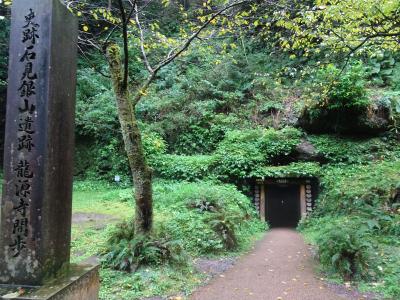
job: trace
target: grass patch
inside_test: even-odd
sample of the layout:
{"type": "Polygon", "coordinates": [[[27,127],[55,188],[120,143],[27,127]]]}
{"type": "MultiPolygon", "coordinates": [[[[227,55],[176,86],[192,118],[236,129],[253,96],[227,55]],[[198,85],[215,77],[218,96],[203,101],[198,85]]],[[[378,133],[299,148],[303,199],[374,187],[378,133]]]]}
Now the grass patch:
{"type": "MultiPolygon", "coordinates": [[[[256,240],[262,236],[266,228],[265,224],[259,221],[249,199],[231,185],[216,185],[208,182],[188,183],[164,182],[157,182],[154,186],[154,224],[155,232],[167,237],[172,240],[179,242],[183,249],[188,263],[184,264],[143,264],[135,273],[129,273],[102,267],[100,276],[102,281],[100,295],[101,299],[138,299],[157,295],[166,296],[181,294],[187,294],[204,280],[204,275],[197,272],[190,262],[194,258],[202,256],[218,257],[239,255],[249,250],[256,240]],[[226,235],[230,235],[229,230],[233,232],[237,244],[232,249],[226,245],[226,235]]],[[[115,228],[115,224],[121,221],[130,219],[134,214],[134,207],[131,197],[132,190],[126,187],[100,183],[88,182],[81,182],[74,185],[73,210],[75,215],[80,214],[92,218],[101,217],[96,221],[87,221],[73,224],[72,231],[72,261],[78,262],[90,256],[104,252],[107,248],[107,242],[115,228]]]]}

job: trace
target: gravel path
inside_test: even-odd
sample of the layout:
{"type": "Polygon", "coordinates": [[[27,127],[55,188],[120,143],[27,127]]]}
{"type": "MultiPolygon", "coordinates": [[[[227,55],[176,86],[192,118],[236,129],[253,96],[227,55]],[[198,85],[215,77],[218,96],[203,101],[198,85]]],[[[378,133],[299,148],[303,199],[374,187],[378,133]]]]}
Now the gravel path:
{"type": "Polygon", "coordinates": [[[316,277],[309,247],[305,244],[300,234],[290,229],[279,228],[270,230],[262,241],[260,241],[252,252],[241,259],[231,268],[224,273],[214,278],[205,286],[201,287],[191,295],[190,300],[244,300],[248,299],[261,300],[323,300],[346,299],[368,299],[358,295],[350,295],[350,291],[340,291],[327,286],[322,278],[316,277]]]}

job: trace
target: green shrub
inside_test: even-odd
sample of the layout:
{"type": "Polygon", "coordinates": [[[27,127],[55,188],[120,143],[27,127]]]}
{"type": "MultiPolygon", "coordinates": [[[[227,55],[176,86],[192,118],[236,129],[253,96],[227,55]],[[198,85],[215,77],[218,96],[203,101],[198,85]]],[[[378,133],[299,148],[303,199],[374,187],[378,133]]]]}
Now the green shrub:
{"type": "Polygon", "coordinates": [[[318,163],[308,162],[295,162],[287,165],[277,166],[267,166],[256,169],[251,172],[249,176],[257,178],[264,177],[282,178],[293,177],[320,177],[322,169],[318,163]]]}
{"type": "Polygon", "coordinates": [[[225,134],[226,128],[225,128],[219,124],[215,124],[215,119],[211,125],[205,120],[204,120],[206,124],[190,124],[177,138],[173,146],[174,153],[186,155],[201,154],[208,154],[214,151],[219,141],[222,140],[225,134]]]}
{"type": "Polygon", "coordinates": [[[229,250],[234,250],[244,246],[250,237],[265,230],[265,223],[260,221],[250,200],[231,185],[216,185],[210,182],[198,182],[196,183],[168,183],[156,186],[154,198],[155,210],[162,211],[162,215],[156,225],[159,231],[166,232],[172,239],[181,241],[184,249],[194,256],[215,254],[229,250]]]}
{"type": "Polygon", "coordinates": [[[376,209],[382,209],[389,208],[393,205],[390,200],[392,191],[399,185],[400,179],[400,161],[396,160],[392,162],[387,162],[373,163],[361,166],[346,166],[342,165],[324,169],[322,183],[322,192],[318,199],[317,213],[321,215],[330,214],[351,214],[367,207],[373,207],[376,209]]]}
{"type": "Polygon", "coordinates": [[[331,274],[339,274],[345,281],[350,279],[361,282],[363,286],[380,293],[391,299],[397,299],[400,294],[398,287],[398,282],[400,278],[400,268],[398,255],[400,247],[399,239],[400,227],[399,203],[397,193],[400,186],[400,160],[394,156],[393,161],[377,161],[362,165],[341,164],[325,167],[321,170],[321,178],[322,191],[317,200],[316,208],[310,217],[302,221],[299,227],[310,241],[317,245],[319,257],[325,270],[331,274]]]}
{"type": "Polygon", "coordinates": [[[230,216],[227,214],[222,212],[218,212],[208,216],[209,218],[207,222],[220,237],[224,245],[224,248],[228,250],[234,250],[237,246],[237,238],[235,234],[235,230],[236,224],[240,223],[240,215],[236,214],[230,216]]]}
{"type": "Polygon", "coordinates": [[[222,178],[244,178],[249,176],[251,172],[268,164],[278,164],[288,158],[300,141],[302,134],[298,129],[287,127],[280,130],[270,129],[262,129],[234,131],[228,132],[224,140],[219,145],[215,153],[216,159],[216,174],[222,178]]]}
{"type": "Polygon", "coordinates": [[[148,131],[150,130],[142,130],[142,139],[144,150],[146,157],[149,161],[153,161],[154,160],[158,157],[164,154],[165,154],[167,146],[166,143],[162,137],[158,134],[154,132],[148,131]]]}
{"type": "Polygon", "coordinates": [[[386,92],[382,100],[387,102],[389,107],[390,107],[390,115],[391,113],[390,119],[391,123],[389,126],[389,131],[396,135],[398,137],[400,137],[400,91],[396,91],[398,92],[386,92]]]}
{"type": "Polygon", "coordinates": [[[399,91],[400,91],[400,62],[397,62],[394,67],[393,72],[391,78],[391,84],[394,90],[399,91]]]}
{"type": "Polygon", "coordinates": [[[323,227],[321,229],[316,240],[316,244],[318,248],[319,259],[323,266],[332,271],[337,272],[347,280],[354,278],[356,276],[366,277],[368,273],[367,270],[370,259],[370,253],[372,250],[372,245],[368,235],[369,235],[368,231],[364,227],[360,227],[360,223],[354,220],[346,219],[340,219],[340,220],[323,227]]]}
{"type": "Polygon", "coordinates": [[[107,78],[103,77],[91,68],[82,68],[78,71],[77,90],[76,115],[76,131],[78,136],[86,136],[95,137],[102,140],[107,140],[117,134],[120,135],[119,128],[119,124],[117,116],[117,111],[115,101],[110,82],[107,78]]]}
{"type": "MultiPolygon", "coordinates": [[[[109,180],[113,180],[115,175],[119,175],[125,177],[130,177],[130,172],[129,165],[122,139],[119,135],[117,136],[111,137],[107,140],[100,140],[93,138],[77,138],[77,141],[75,151],[75,168],[74,175],[81,178],[88,178],[109,180]]],[[[158,157],[163,155],[166,150],[166,146],[162,137],[155,133],[144,130],[142,137],[145,155],[150,164],[158,157]]]]}
{"type": "Polygon", "coordinates": [[[305,129],[315,132],[354,132],[364,130],[372,125],[364,120],[371,102],[367,95],[364,78],[365,74],[361,64],[351,66],[345,73],[333,65],[329,65],[325,68],[320,70],[311,86],[310,86],[305,106],[300,119],[300,123],[305,129]]]}
{"type": "Polygon", "coordinates": [[[392,84],[393,82],[392,78],[395,64],[397,63],[392,53],[388,51],[384,51],[380,50],[382,51],[378,51],[372,55],[367,63],[367,73],[369,77],[375,85],[383,86],[392,84]]]}
{"type": "Polygon", "coordinates": [[[380,161],[383,159],[391,159],[395,158],[396,154],[400,149],[398,141],[394,139],[384,138],[353,138],[335,135],[328,135],[309,135],[308,140],[313,144],[317,151],[327,162],[332,163],[361,164],[369,163],[372,161],[380,161]]]}
{"type": "MultiPolygon", "coordinates": [[[[266,224],[260,220],[250,200],[231,185],[216,185],[210,182],[184,183],[158,182],[154,187],[154,208],[155,212],[154,231],[149,237],[134,236],[134,222],[124,222],[112,227],[108,233],[109,237],[103,255],[103,262],[105,266],[118,270],[133,271],[139,266],[148,264],[157,265],[166,263],[181,264],[186,260],[186,252],[192,256],[209,255],[239,250],[247,247],[255,236],[266,230],[266,224]]],[[[114,197],[118,197],[118,193],[113,192],[114,197]]]]}
{"type": "Polygon", "coordinates": [[[317,77],[318,84],[322,89],[322,93],[316,106],[321,109],[326,109],[327,111],[340,112],[362,112],[367,108],[370,102],[367,96],[364,77],[365,75],[363,67],[360,63],[352,66],[347,72],[341,73],[341,70],[332,65],[328,65],[326,68],[321,70],[317,77]]]}
{"type": "Polygon", "coordinates": [[[185,262],[185,256],[181,245],[178,241],[174,241],[164,234],[159,235],[155,234],[149,235],[134,235],[134,222],[124,222],[115,226],[115,229],[110,233],[110,237],[107,243],[107,246],[103,254],[102,263],[107,267],[123,271],[132,272],[142,265],[159,265],[165,263],[177,263],[181,264],[185,262]]]}
{"type": "Polygon", "coordinates": [[[154,169],[157,176],[161,178],[173,180],[177,180],[196,181],[212,177],[212,167],[215,160],[214,156],[202,155],[191,156],[177,155],[166,154],[156,156],[151,160],[151,164],[154,169]]]}

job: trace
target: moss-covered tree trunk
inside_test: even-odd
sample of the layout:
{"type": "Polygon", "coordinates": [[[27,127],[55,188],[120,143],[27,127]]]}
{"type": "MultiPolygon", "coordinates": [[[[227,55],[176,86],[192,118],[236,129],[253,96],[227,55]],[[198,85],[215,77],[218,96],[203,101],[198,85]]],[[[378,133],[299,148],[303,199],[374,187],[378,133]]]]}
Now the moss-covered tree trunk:
{"type": "Polygon", "coordinates": [[[119,120],[123,137],[125,148],[129,162],[131,172],[135,191],[136,214],[135,215],[135,233],[140,234],[146,234],[150,232],[152,228],[152,218],[153,214],[152,207],[152,172],[147,163],[144,152],[141,134],[137,122],[135,115],[135,105],[132,100],[128,87],[124,85],[123,73],[120,49],[118,45],[113,44],[108,46],[106,50],[106,54],[112,80],[114,92],[115,94],[119,120]]]}

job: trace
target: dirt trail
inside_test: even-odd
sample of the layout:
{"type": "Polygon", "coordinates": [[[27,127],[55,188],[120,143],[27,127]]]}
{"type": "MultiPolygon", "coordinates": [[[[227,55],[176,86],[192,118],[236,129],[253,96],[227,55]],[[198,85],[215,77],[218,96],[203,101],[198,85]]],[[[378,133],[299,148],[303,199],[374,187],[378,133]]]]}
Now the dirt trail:
{"type": "Polygon", "coordinates": [[[198,289],[189,299],[194,300],[283,300],[323,300],[346,299],[368,299],[358,295],[350,295],[350,291],[342,291],[329,288],[321,278],[316,277],[309,247],[304,242],[300,234],[294,230],[281,228],[269,231],[261,242],[260,241],[252,252],[241,259],[229,270],[211,280],[209,284],[198,289]]]}

